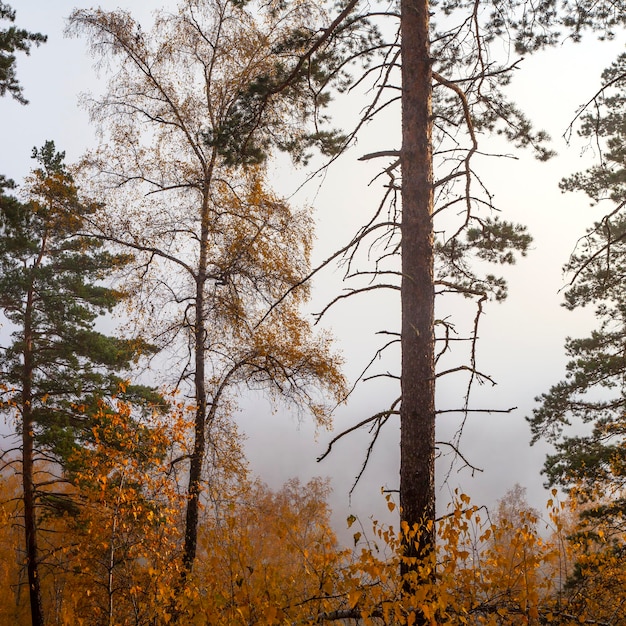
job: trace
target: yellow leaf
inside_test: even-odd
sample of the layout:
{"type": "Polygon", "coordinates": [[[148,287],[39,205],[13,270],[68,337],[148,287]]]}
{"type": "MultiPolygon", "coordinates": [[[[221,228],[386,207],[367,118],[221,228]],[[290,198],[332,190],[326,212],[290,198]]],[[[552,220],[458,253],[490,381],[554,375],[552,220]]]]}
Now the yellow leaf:
{"type": "Polygon", "coordinates": [[[274,622],[277,616],[277,609],[274,605],[270,605],[265,612],[265,618],[268,623],[274,622]]]}
{"type": "Polygon", "coordinates": [[[349,605],[350,609],[354,609],[359,601],[362,595],[360,590],[356,589],[357,590],[350,591],[349,594],[349,605]]]}

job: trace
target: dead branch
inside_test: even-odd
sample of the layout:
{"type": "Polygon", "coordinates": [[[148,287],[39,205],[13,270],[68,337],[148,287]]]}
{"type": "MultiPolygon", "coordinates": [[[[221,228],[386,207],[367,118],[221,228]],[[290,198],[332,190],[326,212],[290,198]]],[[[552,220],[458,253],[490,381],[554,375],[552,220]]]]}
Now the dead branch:
{"type": "Polygon", "coordinates": [[[466,465],[462,467],[469,467],[473,475],[476,471],[481,472],[485,471],[483,469],[476,466],[469,462],[466,458],[460,451],[457,445],[450,442],[435,441],[435,445],[444,445],[450,447],[454,451],[455,455],[462,459],[465,464],[466,465]]]}
{"type": "Polygon", "coordinates": [[[339,301],[361,293],[363,293],[378,289],[389,289],[399,291],[400,287],[396,285],[384,283],[385,284],[376,284],[356,289],[352,289],[347,293],[341,294],[337,296],[324,307],[320,313],[314,314],[315,322],[317,324],[327,311],[335,304],[339,301]]]}
{"type": "Polygon", "coordinates": [[[509,414],[518,409],[518,407],[516,406],[505,409],[471,409],[464,407],[456,409],[447,409],[435,410],[436,414],[459,413],[475,413],[498,414],[509,414]]]}
{"type": "Polygon", "coordinates": [[[399,150],[385,150],[367,154],[359,157],[358,161],[364,161],[377,158],[386,157],[399,157],[401,153],[399,150]]]}
{"type": "Polygon", "coordinates": [[[469,371],[472,376],[476,376],[480,382],[489,381],[494,387],[497,383],[488,375],[481,372],[470,366],[466,365],[462,365],[457,367],[442,371],[443,372],[439,372],[434,376],[437,378],[453,373],[464,371],[469,371]]]}
{"type": "Polygon", "coordinates": [[[374,421],[389,417],[391,415],[399,415],[399,410],[394,409],[402,399],[398,397],[392,404],[390,409],[380,412],[361,421],[355,425],[343,431],[334,437],[329,443],[326,451],[317,458],[317,462],[320,462],[329,455],[334,444],[345,436],[374,421]]]}

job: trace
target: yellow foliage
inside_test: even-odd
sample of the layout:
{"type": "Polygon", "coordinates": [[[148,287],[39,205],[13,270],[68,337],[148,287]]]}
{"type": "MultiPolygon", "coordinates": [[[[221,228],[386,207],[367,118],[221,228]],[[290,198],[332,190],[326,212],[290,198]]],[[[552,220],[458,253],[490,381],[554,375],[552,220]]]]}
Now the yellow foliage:
{"type": "MultiPolygon", "coordinates": [[[[94,426],[94,444],[81,452],[81,469],[72,486],[82,503],[79,513],[46,519],[46,566],[42,568],[44,600],[51,624],[170,624],[175,605],[179,624],[248,625],[317,624],[358,618],[361,624],[401,626],[410,624],[488,626],[599,624],[624,624],[626,598],[626,546],[621,533],[592,518],[579,521],[576,501],[560,502],[555,493],[549,500],[546,521],[517,499],[510,499],[488,516],[464,494],[457,494],[447,513],[437,523],[437,550],[420,561],[403,555],[403,545],[419,541],[420,527],[401,525],[401,532],[374,521],[371,536],[355,532],[355,550],[339,549],[329,519],[327,482],[317,479],[304,486],[293,479],[277,492],[238,473],[236,480],[228,480],[229,470],[214,472],[202,513],[197,561],[185,591],[175,598],[179,576],[183,501],[179,498],[170,463],[161,453],[174,440],[185,444],[188,412],[182,404],[166,425],[155,420],[142,434],[128,426],[127,407],[120,405],[118,411],[94,426]],[[403,577],[399,576],[401,562],[415,566],[403,577]],[[148,452],[145,463],[136,460],[138,450],[148,452]]],[[[28,625],[27,597],[19,583],[21,578],[19,514],[14,498],[20,488],[16,475],[2,476],[0,520],[0,585],[11,592],[0,601],[0,625],[28,625]]],[[[349,526],[358,520],[350,515],[349,526]]]]}
{"type": "Polygon", "coordinates": [[[325,499],[328,492],[327,482],[316,479],[303,486],[296,480],[289,481],[279,492],[273,492],[260,482],[246,484],[228,507],[215,502],[212,508],[206,507],[201,534],[202,552],[193,576],[197,592],[186,608],[189,615],[202,614],[210,624],[280,624],[296,615],[319,613],[322,601],[315,597],[333,596],[336,586],[336,577],[340,565],[348,553],[338,550],[335,536],[330,527],[329,512],[325,499]]]}

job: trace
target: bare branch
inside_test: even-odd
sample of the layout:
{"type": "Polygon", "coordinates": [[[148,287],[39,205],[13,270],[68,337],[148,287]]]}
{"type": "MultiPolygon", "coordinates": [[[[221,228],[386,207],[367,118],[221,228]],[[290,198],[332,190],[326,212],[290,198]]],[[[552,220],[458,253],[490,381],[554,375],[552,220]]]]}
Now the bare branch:
{"type": "Polygon", "coordinates": [[[385,151],[380,151],[372,153],[367,154],[362,156],[357,160],[364,161],[384,157],[400,157],[400,151],[396,150],[383,150],[385,151]]]}
{"type": "Polygon", "coordinates": [[[456,409],[448,409],[436,410],[436,414],[459,413],[473,413],[496,414],[509,414],[519,408],[515,406],[507,409],[469,409],[465,407],[460,408],[456,409]]]}
{"type": "Polygon", "coordinates": [[[317,462],[321,462],[331,451],[334,444],[345,436],[374,421],[389,417],[391,415],[399,415],[399,410],[397,410],[393,407],[397,406],[401,399],[399,398],[392,404],[390,409],[380,412],[363,420],[355,425],[343,431],[332,439],[329,443],[326,451],[317,458],[317,462]]]}
{"type": "Polygon", "coordinates": [[[472,377],[475,376],[482,382],[487,381],[495,386],[496,382],[489,376],[485,374],[480,372],[474,368],[470,366],[466,365],[462,365],[457,367],[442,371],[437,373],[436,376],[437,378],[454,373],[464,371],[468,371],[472,377]]]}
{"type": "Polygon", "coordinates": [[[389,284],[374,284],[362,288],[352,289],[347,293],[342,294],[336,297],[325,306],[320,313],[313,314],[317,323],[331,307],[339,301],[361,293],[363,293],[379,289],[390,289],[398,292],[401,288],[397,285],[389,284]]]}
{"type": "Polygon", "coordinates": [[[457,445],[450,442],[435,441],[435,445],[444,445],[450,447],[454,451],[455,455],[462,459],[465,464],[464,468],[465,467],[469,467],[471,469],[472,475],[477,471],[482,473],[484,470],[470,463],[460,451],[457,445]]]}

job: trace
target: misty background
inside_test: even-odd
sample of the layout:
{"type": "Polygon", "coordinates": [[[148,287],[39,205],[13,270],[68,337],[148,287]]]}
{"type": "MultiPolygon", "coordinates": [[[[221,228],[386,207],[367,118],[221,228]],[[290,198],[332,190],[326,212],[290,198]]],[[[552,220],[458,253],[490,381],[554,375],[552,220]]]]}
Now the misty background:
{"type": "MultiPolygon", "coordinates": [[[[579,45],[569,41],[523,60],[510,87],[510,93],[536,126],[549,132],[558,155],[546,163],[537,162],[529,152],[516,151],[515,158],[483,160],[480,174],[507,220],[525,223],[534,239],[529,256],[512,267],[497,268],[509,282],[509,297],[503,304],[487,303],[479,335],[478,368],[493,377],[498,384],[475,387],[472,406],[496,409],[517,408],[509,414],[471,414],[462,428],[461,451],[467,460],[482,471],[473,471],[445,455],[438,463],[438,506],[441,511],[455,488],[469,494],[475,504],[491,506],[516,483],[526,487],[529,503],[541,511],[547,499],[540,471],[549,445],[529,445],[530,433],[524,417],[531,414],[535,398],[564,376],[566,359],[563,349],[565,337],[586,335],[593,325],[593,310],[568,311],[560,306],[566,279],[560,270],[588,226],[605,214],[603,205],[592,207],[584,194],[562,194],[557,186],[561,178],[592,164],[597,155],[592,146],[574,134],[568,144],[564,137],[580,106],[589,101],[600,86],[600,74],[624,49],[623,34],[613,41],[599,42],[588,36],[579,45]]],[[[368,465],[351,498],[348,494],[362,465],[371,436],[366,427],[341,439],[323,462],[316,462],[333,436],[390,405],[397,394],[397,385],[380,378],[358,386],[345,406],[337,407],[333,432],[317,431],[309,419],[281,410],[274,412],[262,393],[248,393],[242,400],[236,419],[246,438],[245,449],[253,472],[275,489],[295,475],[304,482],[314,476],[330,476],[333,492],[330,499],[335,527],[344,541],[350,540],[344,519],[350,514],[357,515],[368,529],[369,516],[391,522],[380,489],[398,489],[399,426],[392,416],[379,438],[368,465]]],[[[0,172],[19,184],[32,167],[31,150],[51,138],[66,155],[67,164],[77,161],[85,150],[96,145],[95,132],[79,102],[80,93],[103,91],[108,77],[104,68],[98,78],[84,40],[64,38],[65,19],[76,5],[87,6],[91,3],[74,0],[11,0],[18,27],[48,35],[48,42],[27,56],[18,55],[17,74],[30,105],[23,106],[8,97],[0,99],[1,139],[0,172]]],[[[313,205],[317,226],[313,267],[349,241],[383,196],[380,183],[368,184],[388,161],[358,161],[368,151],[399,149],[399,113],[395,110],[365,127],[354,146],[322,172],[301,186],[323,161],[316,160],[307,169],[294,169],[287,159],[277,158],[272,166],[274,188],[295,205],[313,205]]],[[[331,331],[345,360],[345,374],[352,383],[384,342],[375,332],[399,328],[399,294],[376,291],[337,302],[324,316],[318,326],[331,331]]],[[[308,314],[318,312],[344,289],[343,269],[333,264],[315,276],[308,314]]],[[[364,106],[366,94],[337,98],[330,110],[335,125],[349,129],[364,106]]],[[[148,26],[153,10],[176,4],[162,0],[122,1],[100,2],[105,11],[123,7],[148,26]]],[[[461,406],[467,379],[454,375],[438,383],[438,399],[448,405],[461,406]]],[[[454,438],[463,416],[440,416],[437,440],[454,438]]],[[[399,351],[376,363],[373,373],[397,368],[399,351]]],[[[512,155],[512,147],[487,140],[481,148],[512,155]]],[[[437,310],[437,317],[446,317],[451,311],[437,310]]],[[[8,330],[0,327],[0,340],[8,330]]]]}

